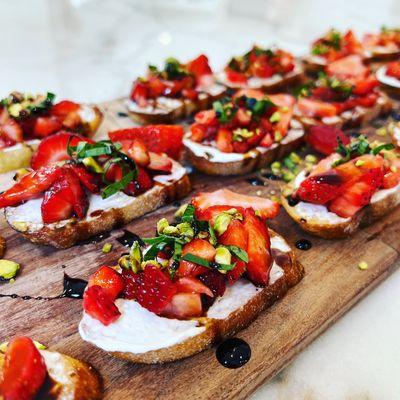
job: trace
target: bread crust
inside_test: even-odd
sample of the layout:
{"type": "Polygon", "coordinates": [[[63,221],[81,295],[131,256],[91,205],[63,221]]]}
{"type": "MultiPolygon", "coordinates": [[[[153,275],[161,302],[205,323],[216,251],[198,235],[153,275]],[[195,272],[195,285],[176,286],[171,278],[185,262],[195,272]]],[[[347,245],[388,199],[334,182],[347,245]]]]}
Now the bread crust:
{"type": "Polygon", "coordinates": [[[8,222],[7,215],[7,209],[5,213],[7,221],[13,229],[22,234],[25,238],[34,243],[48,245],[58,248],[67,248],[72,246],[76,243],[101,233],[109,231],[118,226],[124,225],[139,217],[156,209],[175,199],[179,199],[185,196],[190,192],[191,188],[189,177],[185,174],[178,180],[168,185],[164,185],[156,184],[153,188],[141,195],[135,198],[135,201],[124,207],[111,209],[103,211],[88,219],[79,220],[73,219],[64,225],[56,228],[53,224],[49,225],[45,225],[40,229],[32,231],[19,229],[8,222]]]}
{"type": "Polygon", "coordinates": [[[352,217],[347,221],[335,224],[322,223],[322,222],[315,218],[309,219],[305,219],[296,212],[295,208],[289,205],[286,197],[282,196],[281,201],[282,205],[291,218],[305,231],[313,235],[328,239],[332,239],[345,238],[352,235],[359,227],[367,226],[378,220],[391,211],[400,204],[400,188],[396,191],[377,201],[368,205],[360,210],[352,217]]]}
{"type": "MultiPolygon", "coordinates": [[[[174,361],[191,356],[204,350],[220,340],[232,336],[249,325],[264,310],[272,306],[276,301],[284,296],[290,288],[296,285],[304,277],[304,270],[301,264],[297,260],[294,252],[291,249],[288,253],[288,260],[279,266],[284,270],[284,275],[275,282],[259,291],[256,295],[245,304],[232,313],[226,319],[214,319],[206,317],[198,319],[200,324],[206,328],[203,332],[182,342],[172,346],[139,354],[124,352],[110,352],[113,356],[136,363],[154,364],[174,361]]],[[[279,235],[269,228],[271,237],[279,235]]]]}
{"type": "Polygon", "coordinates": [[[210,160],[203,156],[196,155],[189,147],[185,146],[185,160],[192,165],[198,170],[204,173],[211,175],[229,176],[232,175],[243,175],[266,166],[275,160],[285,156],[299,147],[304,141],[304,132],[303,135],[285,144],[279,144],[276,148],[268,149],[264,154],[254,149],[249,153],[245,154],[243,159],[238,161],[222,162],[215,162],[210,160]],[[251,153],[256,155],[251,157],[251,153]]]}

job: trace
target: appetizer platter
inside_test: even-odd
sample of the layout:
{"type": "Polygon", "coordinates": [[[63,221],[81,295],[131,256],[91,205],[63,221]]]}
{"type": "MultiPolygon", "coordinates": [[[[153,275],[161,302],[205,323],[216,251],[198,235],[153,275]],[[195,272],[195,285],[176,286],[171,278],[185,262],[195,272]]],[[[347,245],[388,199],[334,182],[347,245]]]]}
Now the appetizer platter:
{"type": "MultiPolygon", "coordinates": [[[[37,127],[39,118],[57,121],[57,130],[48,128],[26,158],[22,165],[13,165],[0,178],[0,207],[5,211],[0,223],[0,303],[4,323],[0,325],[0,398],[5,400],[42,398],[107,399],[247,398],[260,384],[279,373],[297,354],[391,273],[399,259],[400,203],[399,103],[381,90],[379,70],[392,77],[398,76],[396,62],[371,65],[363,46],[373,46],[371,37],[359,42],[351,31],[337,39],[334,33],[314,43],[326,57],[319,77],[303,75],[301,62],[283,50],[254,47],[246,54],[232,59],[222,73],[213,73],[205,54],[185,63],[168,58],[162,70],[150,65],[147,77],[134,80],[131,96],[90,107],[96,118],[96,125],[69,125],[83,106],[67,101],[52,105],[52,97],[16,96],[2,102],[0,129],[2,138],[24,126],[16,111],[36,113],[30,126],[37,127]],[[202,377],[193,385],[193,371],[201,371],[202,377]],[[279,78],[279,88],[269,85],[279,78]]],[[[394,32],[374,41],[376,47],[394,41],[394,32]]],[[[5,141],[5,148],[30,139],[32,134],[23,132],[20,141],[5,141]]]]}

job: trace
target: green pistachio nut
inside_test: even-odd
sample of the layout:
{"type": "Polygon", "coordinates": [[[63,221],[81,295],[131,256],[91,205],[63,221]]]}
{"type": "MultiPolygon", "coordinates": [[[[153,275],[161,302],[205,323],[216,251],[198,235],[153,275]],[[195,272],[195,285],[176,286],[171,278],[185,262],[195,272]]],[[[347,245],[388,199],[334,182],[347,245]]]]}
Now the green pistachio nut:
{"type": "Polygon", "coordinates": [[[106,254],[110,252],[111,251],[113,246],[112,243],[105,243],[102,248],[102,252],[106,254]]]}
{"type": "Polygon", "coordinates": [[[270,118],[270,122],[274,123],[275,122],[279,122],[281,118],[281,113],[278,111],[277,111],[273,113],[270,118]]]}
{"type": "Polygon", "coordinates": [[[194,237],[194,231],[190,224],[186,222],[185,222],[177,225],[176,228],[178,229],[180,236],[182,236],[191,239],[194,237]]]}
{"type": "Polygon", "coordinates": [[[93,157],[87,157],[82,160],[82,161],[85,166],[90,169],[97,173],[102,173],[104,172],[103,168],[99,165],[93,157]]]}
{"type": "Polygon", "coordinates": [[[133,271],[133,272],[137,273],[141,267],[142,259],[143,258],[141,249],[140,245],[138,241],[135,241],[132,245],[130,250],[129,257],[130,266],[133,271]]]}
{"type": "Polygon", "coordinates": [[[216,250],[215,258],[215,262],[216,262],[219,264],[231,264],[231,261],[232,257],[230,251],[225,247],[218,247],[216,250]]]}
{"type": "Polygon", "coordinates": [[[297,164],[299,164],[301,162],[301,158],[300,157],[297,153],[293,152],[292,151],[289,155],[290,160],[294,163],[297,164]]]}
{"type": "Polygon", "coordinates": [[[176,226],[172,226],[170,225],[164,228],[162,233],[166,235],[177,236],[180,234],[179,230],[176,226]]]}
{"type": "Polygon", "coordinates": [[[216,217],[215,222],[213,228],[215,231],[219,236],[223,234],[227,229],[230,223],[233,219],[233,216],[227,213],[228,212],[223,212],[216,217]]]}
{"type": "Polygon", "coordinates": [[[157,223],[157,233],[159,234],[161,234],[165,231],[163,230],[169,226],[169,223],[167,219],[165,218],[161,218],[157,223]]]}
{"type": "Polygon", "coordinates": [[[161,268],[162,266],[158,261],[152,260],[146,260],[148,261],[143,261],[141,264],[141,269],[143,269],[143,270],[149,265],[156,266],[154,267],[161,268]]]}
{"type": "Polygon", "coordinates": [[[181,205],[177,211],[176,210],[175,217],[177,218],[181,218],[185,212],[188,206],[188,204],[185,204],[181,205]]]}
{"type": "Polygon", "coordinates": [[[20,268],[19,264],[15,262],[3,259],[1,260],[0,261],[0,278],[4,279],[9,280],[15,277],[20,268]]]}

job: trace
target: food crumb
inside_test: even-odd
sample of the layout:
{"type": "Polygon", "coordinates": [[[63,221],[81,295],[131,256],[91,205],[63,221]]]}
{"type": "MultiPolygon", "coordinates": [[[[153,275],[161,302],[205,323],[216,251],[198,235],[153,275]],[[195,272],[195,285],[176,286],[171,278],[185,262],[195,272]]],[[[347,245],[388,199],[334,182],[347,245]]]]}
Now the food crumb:
{"type": "Polygon", "coordinates": [[[358,268],[361,270],[365,270],[368,269],[368,265],[367,262],[363,261],[362,261],[358,264],[358,268]]]}
{"type": "Polygon", "coordinates": [[[105,243],[102,249],[102,252],[106,254],[107,253],[109,253],[112,249],[113,245],[110,243],[105,243]]]}

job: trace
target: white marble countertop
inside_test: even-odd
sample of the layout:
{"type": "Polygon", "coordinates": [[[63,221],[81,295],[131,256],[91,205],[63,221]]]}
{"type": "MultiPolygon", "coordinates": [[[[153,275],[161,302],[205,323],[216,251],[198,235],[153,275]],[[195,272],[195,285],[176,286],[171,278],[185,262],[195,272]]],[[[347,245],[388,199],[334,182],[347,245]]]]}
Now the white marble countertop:
{"type": "MultiPolygon", "coordinates": [[[[209,56],[214,67],[218,68],[233,54],[239,53],[255,42],[262,44],[277,43],[299,53],[305,50],[311,39],[332,26],[339,28],[353,27],[359,31],[378,29],[381,25],[400,26],[400,0],[351,0],[145,0],[141,1],[83,0],[0,0],[0,23],[2,55],[0,65],[0,98],[13,90],[36,92],[50,90],[62,98],[96,102],[127,95],[133,78],[143,71],[148,62],[156,63],[171,55],[185,59],[204,51],[209,56]]],[[[253,399],[302,400],[362,400],[385,400],[400,399],[400,295],[400,270],[397,271],[298,356],[293,363],[270,382],[262,386],[254,395],[253,399]]]]}

